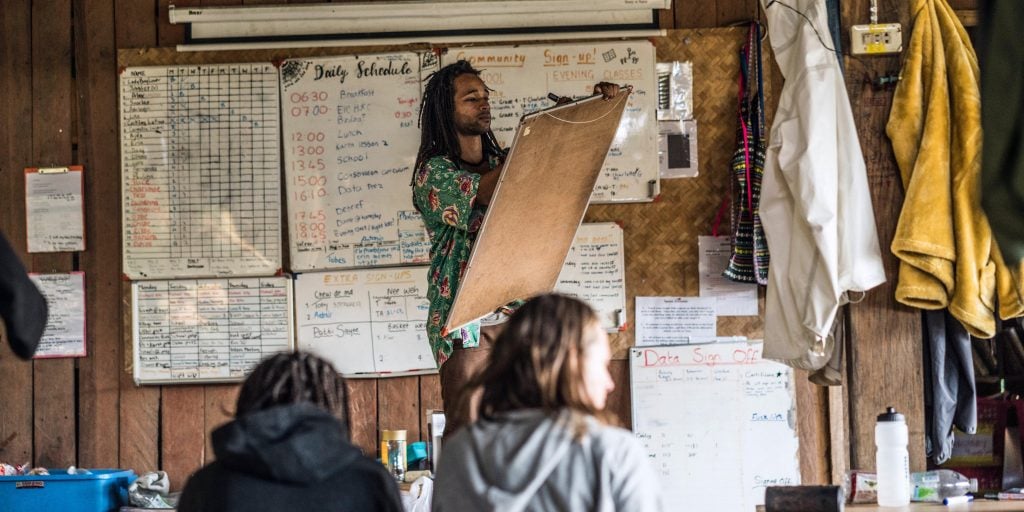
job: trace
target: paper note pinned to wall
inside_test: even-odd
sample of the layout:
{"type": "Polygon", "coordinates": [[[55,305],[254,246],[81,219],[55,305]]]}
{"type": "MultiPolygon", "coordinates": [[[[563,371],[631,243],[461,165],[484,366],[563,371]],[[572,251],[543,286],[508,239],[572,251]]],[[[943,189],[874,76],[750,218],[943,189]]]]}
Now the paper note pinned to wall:
{"type": "Polygon", "coordinates": [[[52,274],[30,274],[29,276],[40,290],[46,299],[48,307],[47,323],[34,358],[81,357],[86,356],[86,301],[84,285],[84,271],[52,274]]]}
{"type": "Polygon", "coordinates": [[[25,168],[26,190],[26,209],[27,249],[31,253],[77,251],[85,251],[85,239],[83,197],[83,166],[78,166],[48,168],[25,168]]]}
{"type": "Polygon", "coordinates": [[[643,346],[714,341],[717,331],[717,318],[715,314],[716,298],[694,297],[636,297],[636,346],[643,346]]]}
{"type": "Polygon", "coordinates": [[[728,236],[698,236],[699,256],[699,293],[701,297],[711,297],[716,298],[716,315],[721,316],[758,316],[757,284],[752,283],[740,283],[732,281],[722,275],[728,264],[731,253],[730,240],[728,236]]]}

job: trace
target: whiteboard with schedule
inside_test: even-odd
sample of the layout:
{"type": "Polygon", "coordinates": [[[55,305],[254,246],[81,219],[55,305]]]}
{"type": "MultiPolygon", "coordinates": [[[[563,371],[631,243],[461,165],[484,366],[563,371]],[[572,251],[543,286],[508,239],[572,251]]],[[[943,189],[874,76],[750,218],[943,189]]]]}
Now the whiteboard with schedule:
{"type": "Polygon", "coordinates": [[[411,201],[410,180],[420,137],[417,119],[419,109],[421,68],[437,64],[433,54],[399,53],[285,60],[280,71],[290,256],[291,268],[296,271],[419,264],[428,262],[429,241],[424,226],[411,201]]]}
{"type": "Polygon", "coordinates": [[[369,377],[392,376],[435,372],[436,366],[426,335],[425,325],[429,303],[427,299],[427,267],[397,267],[392,268],[306,273],[298,275],[295,282],[297,348],[314,352],[330,361],[345,377],[369,377]]]}
{"type": "Polygon", "coordinates": [[[764,503],[764,488],[769,485],[799,485],[800,479],[795,403],[791,368],[762,358],[762,345],[759,341],[646,347],[635,347],[630,350],[630,367],[633,431],[648,451],[649,459],[661,480],[667,503],[686,503],[689,510],[749,511],[764,503]]]}
{"type": "Polygon", "coordinates": [[[441,65],[465,59],[482,71],[481,77],[491,89],[492,131],[505,148],[511,144],[518,123],[522,115],[554,106],[547,94],[578,98],[590,96],[596,83],[603,81],[634,86],[600,176],[591,196],[591,203],[650,202],[655,196],[659,171],[657,141],[655,60],[654,47],[649,41],[630,41],[579,43],[556,43],[544,45],[500,46],[451,48],[441,58],[441,65]]]}

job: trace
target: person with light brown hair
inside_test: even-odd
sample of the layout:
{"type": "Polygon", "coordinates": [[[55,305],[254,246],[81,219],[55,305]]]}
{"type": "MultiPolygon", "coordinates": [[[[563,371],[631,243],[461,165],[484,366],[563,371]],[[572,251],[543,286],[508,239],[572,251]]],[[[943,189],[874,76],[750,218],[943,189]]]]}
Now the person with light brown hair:
{"type": "Polygon", "coordinates": [[[532,298],[514,313],[494,344],[485,366],[471,378],[462,405],[476,411],[478,419],[444,443],[436,478],[433,506],[436,512],[471,510],[512,511],[528,510],[563,511],[627,510],[654,511],[663,510],[657,478],[643,448],[630,431],[610,425],[604,407],[614,384],[608,370],[610,355],[608,338],[595,312],[584,302],[555,293],[532,298]]]}

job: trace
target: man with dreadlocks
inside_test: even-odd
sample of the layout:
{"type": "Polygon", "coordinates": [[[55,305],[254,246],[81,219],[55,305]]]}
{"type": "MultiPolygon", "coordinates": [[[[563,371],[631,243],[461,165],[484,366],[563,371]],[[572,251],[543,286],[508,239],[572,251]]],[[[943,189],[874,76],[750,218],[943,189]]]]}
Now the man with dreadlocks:
{"type": "MultiPolygon", "coordinates": [[[[454,409],[460,402],[459,395],[473,372],[485,362],[490,345],[501,329],[501,324],[521,302],[517,301],[504,306],[486,319],[481,329],[481,322],[473,322],[450,333],[442,332],[489,202],[496,187],[505,156],[490,127],[489,89],[480,78],[480,72],[464,59],[444,67],[431,75],[424,90],[420,115],[421,140],[412,181],[414,205],[421,214],[431,238],[428,299],[430,304],[427,325],[428,338],[440,369],[441,394],[447,413],[446,437],[473,418],[471,412],[454,409]]],[[[619,91],[619,85],[602,82],[594,86],[594,93],[612,99],[619,91]]]]}
{"type": "Polygon", "coordinates": [[[257,366],[241,386],[236,407],[236,419],[212,432],[212,444],[217,460],[199,470],[188,480],[176,510],[180,512],[250,512],[296,510],[325,512],[332,511],[360,511],[403,512],[397,483],[380,463],[363,455],[349,440],[348,403],[344,380],[329,362],[309,352],[277,354],[266,359],[257,366]]]}

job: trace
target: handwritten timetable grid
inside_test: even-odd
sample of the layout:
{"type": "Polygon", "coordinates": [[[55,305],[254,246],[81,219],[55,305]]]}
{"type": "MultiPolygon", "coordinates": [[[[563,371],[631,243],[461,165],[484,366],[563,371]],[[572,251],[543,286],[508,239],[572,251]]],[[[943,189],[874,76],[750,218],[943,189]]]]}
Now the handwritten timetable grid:
{"type": "Polygon", "coordinates": [[[192,380],[241,380],[264,356],[293,349],[291,283],[287,277],[157,281],[137,282],[133,284],[133,317],[135,378],[138,383],[192,380]]]}
{"type": "Polygon", "coordinates": [[[121,100],[124,272],[129,278],[201,277],[272,274],[281,267],[279,135],[280,122],[277,68],[268,63],[127,68],[121,75],[121,100]]]}

